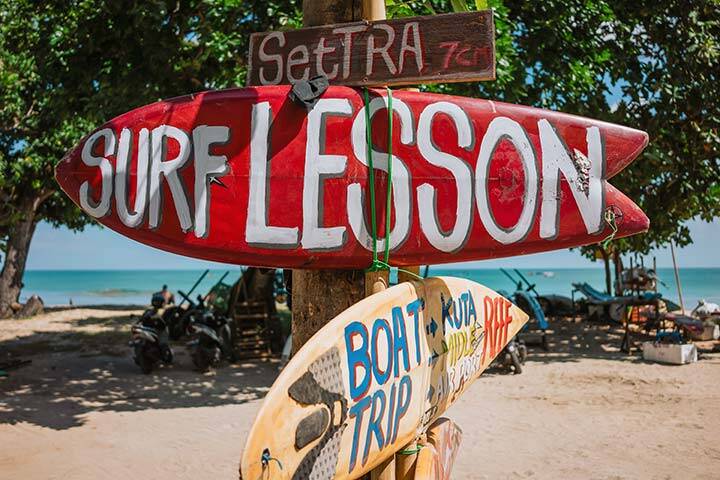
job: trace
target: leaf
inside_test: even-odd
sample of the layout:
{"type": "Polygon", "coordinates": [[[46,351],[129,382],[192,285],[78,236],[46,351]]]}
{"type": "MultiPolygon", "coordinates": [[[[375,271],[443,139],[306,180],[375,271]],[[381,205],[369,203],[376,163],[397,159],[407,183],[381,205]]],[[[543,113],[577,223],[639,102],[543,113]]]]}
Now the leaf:
{"type": "Polygon", "coordinates": [[[465,0],[451,0],[451,4],[454,12],[460,13],[461,12],[468,12],[469,10],[467,4],[465,0]]]}
{"type": "Polygon", "coordinates": [[[475,4],[476,8],[478,11],[487,10],[488,8],[488,1],[486,0],[475,0],[475,4]]]}

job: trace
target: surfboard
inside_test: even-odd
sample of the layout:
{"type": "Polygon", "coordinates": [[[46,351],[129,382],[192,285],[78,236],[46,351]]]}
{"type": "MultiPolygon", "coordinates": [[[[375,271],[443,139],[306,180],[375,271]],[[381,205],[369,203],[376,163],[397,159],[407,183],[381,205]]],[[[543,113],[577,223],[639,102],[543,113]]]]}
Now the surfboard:
{"type": "Polygon", "coordinates": [[[388,97],[385,90],[372,90],[367,108],[361,91],[345,87],[330,87],[310,111],[288,99],[288,85],[211,91],[158,102],[116,117],[87,136],[57,164],[56,180],[72,200],[100,223],[139,242],[174,253],[227,263],[284,268],[367,268],[372,255],[369,166],[372,156],[380,251],[384,248],[386,191],[392,183],[390,235],[391,259],[396,266],[454,262],[526,254],[598,242],[610,235],[612,222],[617,226],[616,238],[648,230],[648,219],[633,202],[607,182],[634,159],[648,143],[646,132],[562,113],[485,100],[400,90],[392,94],[392,158],[388,161],[388,97]],[[371,119],[372,155],[368,154],[366,135],[366,107],[371,119]],[[392,165],[392,181],[388,183],[387,166],[392,165]]]}
{"type": "Polygon", "coordinates": [[[462,436],[462,430],[453,422],[446,418],[439,418],[433,424],[429,426],[426,433],[427,439],[425,444],[421,447],[417,457],[413,480],[450,480],[453,465],[458,452],[462,436]]]}
{"type": "Polygon", "coordinates": [[[435,277],[423,281],[402,283],[364,299],[334,318],[306,343],[290,361],[268,392],[248,437],[241,461],[242,479],[357,479],[391,456],[428,427],[464,392],[527,321],[527,315],[498,293],[470,280],[448,277],[435,277]]]}

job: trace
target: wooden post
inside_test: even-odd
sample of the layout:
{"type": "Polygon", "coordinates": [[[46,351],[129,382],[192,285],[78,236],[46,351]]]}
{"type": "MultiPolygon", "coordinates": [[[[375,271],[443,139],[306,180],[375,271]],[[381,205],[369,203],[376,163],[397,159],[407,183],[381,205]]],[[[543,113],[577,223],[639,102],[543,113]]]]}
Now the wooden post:
{"type": "Polygon", "coordinates": [[[373,469],[370,473],[370,480],[395,480],[395,458],[394,456],[384,461],[382,464],[381,464],[373,469]]]}
{"type": "MultiPolygon", "coordinates": [[[[367,296],[388,286],[388,272],[374,272],[366,274],[360,270],[328,270],[324,271],[302,270],[293,270],[293,282],[292,287],[293,301],[292,316],[293,354],[325,324],[340,313],[367,296]]],[[[303,24],[307,27],[355,21],[362,19],[373,20],[385,19],[385,9],[383,0],[303,0],[303,24]]]]}
{"type": "MultiPolygon", "coordinates": [[[[395,476],[396,480],[413,480],[414,476],[417,457],[417,453],[412,453],[408,454],[395,454],[396,465],[395,476]]],[[[425,443],[425,439],[423,438],[414,441],[405,446],[402,450],[409,451],[416,451],[418,448],[418,443],[425,443]]]]}
{"type": "Polygon", "coordinates": [[[401,283],[413,280],[417,280],[417,277],[420,276],[420,266],[409,266],[407,267],[403,267],[402,271],[398,271],[398,283],[401,283]]]}
{"type": "Polygon", "coordinates": [[[384,0],[362,0],[362,18],[366,20],[386,20],[386,13],[385,4],[384,0]]]}
{"type": "MultiPolygon", "coordinates": [[[[365,280],[363,271],[351,270],[326,270],[322,271],[297,269],[293,271],[292,290],[293,299],[292,314],[292,350],[294,354],[325,324],[340,313],[365,297],[365,280]]],[[[359,20],[362,10],[359,0],[303,0],[303,25],[308,27],[347,22],[359,20]]]]}

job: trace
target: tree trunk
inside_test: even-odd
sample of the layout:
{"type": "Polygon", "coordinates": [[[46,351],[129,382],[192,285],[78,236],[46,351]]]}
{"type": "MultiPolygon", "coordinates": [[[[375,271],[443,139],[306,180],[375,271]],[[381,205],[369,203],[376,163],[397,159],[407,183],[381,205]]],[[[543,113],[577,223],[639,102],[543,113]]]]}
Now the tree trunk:
{"type": "Polygon", "coordinates": [[[606,292],[608,295],[612,295],[612,281],[610,263],[610,253],[606,249],[601,246],[597,246],[598,249],[602,256],[604,262],[605,274],[606,292]]]}
{"type": "MultiPolygon", "coordinates": [[[[292,275],[292,345],[293,355],[304,344],[325,324],[340,313],[365,297],[365,273],[360,270],[327,270],[323,271],[293,270],[292,275]]],[[[303,0],[303,26],[317,26],[354,21],[371,17],[377,9],[370,2],[359,0],[303,0]]]]}
{"type": "Polygon", "coordinates": [[[292,287],[292,332],[293,354],[317,332],[325,324],[340,313],[365,297],[364,276],[364,271],[348,270],[293,270],[292,287]]]}
{"type": "Polygon", "coordinates": [[[613,257],[615,266],[615,283],[616,281],[615,290],[615,294],[618,296],[622,296],[624,292],[622,291],[621,282],[621,276],[623,269],[622,260],[620,255],[616,249],[613,253],[613,257]]]}
{"type": "Polygon", "coordinates": [[[9,231],[5,253],[4,263],[0,277],[0,319],[10,316],[13,312],[11,305],[17,302],[23,285],[22,281],[29,249],[36,225],[36,215],[37,209],[43,201],[42,197],[21,200],[18,210],[21,216],[18,222],[12,225],[9,231]]]}

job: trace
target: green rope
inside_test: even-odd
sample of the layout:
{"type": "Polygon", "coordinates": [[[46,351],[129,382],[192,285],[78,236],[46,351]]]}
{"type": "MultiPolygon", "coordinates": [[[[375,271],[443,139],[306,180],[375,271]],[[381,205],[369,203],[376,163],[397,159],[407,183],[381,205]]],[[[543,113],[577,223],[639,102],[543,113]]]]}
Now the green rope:
{"type": "Polygon", "coordinates": [[[378,270],[377,265],[378,261],[377,250],[377,225],[375,207],[375,181],[372,150],[372,135],[370,109],[369,91],[364,87],[365,116],[366,124],[366,141],[368,162],[371,212],[372,245],[373,259],[369,271],[374,271],[378,270]]]}
{"type": "Polygon", "coordinates": [[[389,253],[391,213],[390,202],[391,204],[392,188],[392,149],[393,117],[393,108],[392,103],[393,99],[391,91],[388,87],[387,92],[388,103],[387,107],[388,115],[388,148],[387,146],[388,158],[387,189],[386,190],[386,214],[385,231],[386,235],[385,242],[385,253],[384,262],[389,265],[389,253]]]}
{"type": "Polygon", "coordinates": [[[369,174],[369,181],[371,212],[372,246],[372,251],[373,255],[372,262],[367,271],[389,270],[390,232],[390,205],[392,193],[392,144],[393,122],[392,94],[390,89],[387,89],[388,104],[387,108],[388,112],[388,171],[387,182],[388,186],[386,190],[385,244],[384,261],[379,260],[377,249],[377,228],[376,207],[375,176],[373,162],[372,137],[372,131],[370,109],[369,89],[364,88],[365,117],[366,121],[366,140],[369,174]]]}
{"type": "MultiPolygon", "coordinates": [[[[387,92],[388,130],[388,142],[387,146],[388,160],[386,197],[385,230],[384,260],[378,259],[377,244],[377,229],[376,208],[375,177],[373,163],[372,136],[369,90],[364,87],[364,94],[366,129],[366,142],[369,172],[372,240],[372,262],[367,271],[391,270],[389,262],[390,252],[390,237],[391,211],[390,206],[392,199],[392,160],[393,120],[393,101],[392,92],[388,87],[387,92]]],[[[402,272],[422,281],[423,277],[410,271],[397,267],[398,272],[402,272]]]]}
{"type": "Polygon", "coordinates": [[[604,218],[605,222],[609,225],[612,230],[611,232],[601,243],[602,248],[606,250],[611,242],[612,242],[618,230],[615,219],[616,219],[616,214],[612,209],[608,208],[604,214],[604,218]]]}

